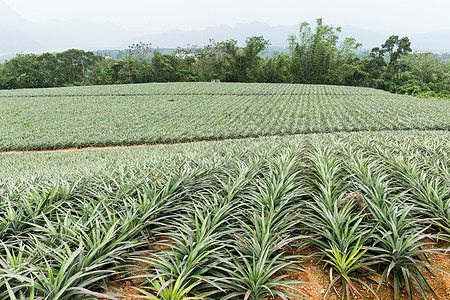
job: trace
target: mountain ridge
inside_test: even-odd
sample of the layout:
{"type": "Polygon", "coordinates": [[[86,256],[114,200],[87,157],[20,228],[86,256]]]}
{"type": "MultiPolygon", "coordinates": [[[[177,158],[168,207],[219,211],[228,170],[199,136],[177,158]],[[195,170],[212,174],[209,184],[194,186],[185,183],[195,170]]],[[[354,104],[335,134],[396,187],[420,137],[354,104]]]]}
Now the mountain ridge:
{"type": "MultiPolygon", "coordinates": [[[[221,41],[232,39],[237,40],[239,45],[244,45],[246,37],[255,36],[261,36],[270,41],[272,46],[284,47],[288,45],[287,39],[289,35],[298,33],[299,25],[281,25],[273,26],[260,22],[254,22],[245,24],[212,26],[197,30],[172,29],[160,34],[151,34],[128,30],[112,23],[99,23],[83,21],[52,21],[41,23],[31,22],[24,19],[7,5],[4,1],[0,0],[0,56],[31,52],[48,52],[62,51],[72,48],[88,50],[115,49],[125,49],[129,45],[140,42],[151,43],[153,48],[172,48],[196,45],[200,47],[209,43],[210,39],[221,41]]],[[[440,30],[424,34],[413,34],[407,35],[411,40],[413,50],[441,50],[450,52],[450,30],[440,30]]],[[[353,36],[366,49],[381,45],[391,34],[379,33],[353,26],[342,26],[341,38],[353,36]]]]}

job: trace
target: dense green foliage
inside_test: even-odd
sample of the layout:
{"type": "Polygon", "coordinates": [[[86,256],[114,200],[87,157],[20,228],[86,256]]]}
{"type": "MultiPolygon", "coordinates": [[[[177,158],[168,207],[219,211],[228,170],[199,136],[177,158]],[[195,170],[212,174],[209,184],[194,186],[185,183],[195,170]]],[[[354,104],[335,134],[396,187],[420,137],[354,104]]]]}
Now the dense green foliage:
{"type": "Polygon", "coordinates": [[[411,43],[407,37],[391,36],[380,47],[376,47],[364,57],[357,57],[356,52],[361,45],[353,38],[340,39],[339,35],[340,29],[324,24],[320,18],[313,29],[308,23],[301,23],[298,35],[288,36],[289,55],[280,53],[272,57],[262,59],[262,55],[270,43],[262,37],[255,36],[247,38],[243,47],[238,46],[236,39],[219,42],[213,41],[202,48],[178,49],[171,54],[164,49],[152,51],[151,44],[136,44],[123,51],[100,52],[120,59],[95,55],[91,52],[72,49],[61,53],[27,54],[20,54],[0,66],[0,89],[6,89],[130,83],[208,81],[217,79],[230,82],[299,83],[343,85],[373,87],[396,93],[433,97],[450,98],[450,68],[445,55],[423,54],[425,53],[411,54],[411,43]]]}
{"type": "Polygon", "coordinates": [[[352,74],[348,74],[348,64],[357,57],[354,52],[360,45],[352,38],[348,38],[339,44],[339,39],[338,32],[340,32],[340,28],[334,29],[332,26],[324,25],[321,19],[318,19],[314,34],[308,23],[304,22],[300,26],[299,36],[293,35],[289,37],[289,44],[292,60],[291,65],[292,81],[299,83],[347,84],[352,74]]]}
{"type": "Polygon", "coordinates": [[[419,99],[406,96],[394,95],[382,91],[365,88],[334,86],[280,84],[200,83],[160,83],[154,84],[60,88],[0,91],[0,149],[5,150],[50,149],[73,147],[161,143],[303,133],[372,130],[427,129],[449,129],[450,119],[450,102],[438,99],[419,99]]]}
{"type": "MultiPolygon", "coordinates": [[[[78,153],[3,153],[0,157],[8,165],[26,165],[28,169],[3,172],[0,190],[0,299],[81,299],[103,297],[114,298],[113,292],[103,296],[106,279],[119,274],[142,279],[141,292],[149,299],[186,299],[191,296],[209,299],[264,299],[271,294],[289,296],[286,286],[293,284],[284,275],[301,263],[300,257],[287,254],[309,244],[332,272],[329,293],[335,288],[342,295],[356,294],[359,284],[368,284],[365,275],[370,274],[381,284],[393,284],[396,298],[402,289],[411,295],[416,290],[426,299],[426,292],[435,295],[424,276],[427,267],[433,273],[439,271],[427,263],[427,255],[437,251],[423,246],[431,238],[448,238],[450,217],[445,210],[438,213],[437,207],[448,206],[450,169],[448,156],[450,141],[449,131],[347,133],[278,137],[121,149],[85,150],[78,153]],[[80,163],[89,171],[77,174],[80,163]]],[[[290,289],[292,293],[302,296],[300,292],[290,289]]]]}

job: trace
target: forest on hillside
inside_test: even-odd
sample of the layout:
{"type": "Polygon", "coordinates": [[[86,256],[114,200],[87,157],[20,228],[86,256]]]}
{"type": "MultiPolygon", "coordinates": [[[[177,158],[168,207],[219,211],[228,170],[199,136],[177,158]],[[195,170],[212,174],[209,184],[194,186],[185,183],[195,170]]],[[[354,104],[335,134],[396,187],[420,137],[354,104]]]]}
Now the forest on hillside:
{"type": "Polygon", "coordinates": [[[151,44],[142,43],[131,45],[119,59],[97,55],[89,51],[73,49],[58,53],[28,54],[20,54],[0,65],[0,89],[35,88],[86,85],[99,85],[154,82],[198,82],[214,80],[229,82],[296,83],[341,85],[371,87],[402,94],[407,94],[416,96],[450,98],[450,64],[448,58],[429,53],[413,53],[409,38],[392,35],[379,47],[375,47],[363,57],[356,54],[362,45],[352,37],[342,39],[339,35],[341,29],[323,23],[322,19],[318,19],[315,27],[305,22],[300,25],[299,33],[287,37],[289,54],[282,53],[266,56],[261,55],[271,43],[262,36],[247,37],[244,47],[238,46],[238,41],[232,39],[219,42],[212,40],[205,47],[178,48],[172,53],[152,49],[151,44]]]}

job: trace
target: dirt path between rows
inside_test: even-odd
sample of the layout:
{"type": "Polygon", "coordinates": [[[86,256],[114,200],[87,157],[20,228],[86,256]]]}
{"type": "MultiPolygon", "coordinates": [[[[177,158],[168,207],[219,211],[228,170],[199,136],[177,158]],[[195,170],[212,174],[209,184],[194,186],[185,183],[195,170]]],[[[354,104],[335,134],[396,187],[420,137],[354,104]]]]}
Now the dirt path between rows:
{"type": "Polygon", "coordinates": [[[159,143],[157,144],[147,144],[125,145],[119,145],[101,146],[97,146],[77,147],[65,148],[49,150],[18,150],[0,151],[0,154],[19,153],[36,153],[57,152],[67,152],[71,151],[92,150],[110,149],[119,148],[131,148],[135,147],[152,146],[156,146],[167,145],[163,143],[159,143]]]}
{"type": "Polygon", "coordinates": [[[129,145],[117,144],[105,146],[87,146],[71,147],[56,149],[45,149],[39,150],[35,149],[25,150],[11,150],[1,151],[0,147],[0,154],[17,153],[36,153],[59,152],[63,152],[85,150],[99,150],[103,149],[126,148],[150,146],[155,146],[170,145],[205,142],[215,142],[229,140],[256,139],[254,138],[288,137],[298,135],[306,136],[310,135],[323,134],[323,135],[344,133],[354,133],[356,134],[365,132],[369,133],[382,132],[394,132],[417,131],[448,131],[445,129],[399,129],[401,130],[393,129],[389,129],[385,130],[343,130],[336,132],[320,132],[297,133],[276,135],[253,135],[233,137],[213,138],[201,138],[190,140],[184,140],[169,142],[162,142],[138,143],[129,145]]]}

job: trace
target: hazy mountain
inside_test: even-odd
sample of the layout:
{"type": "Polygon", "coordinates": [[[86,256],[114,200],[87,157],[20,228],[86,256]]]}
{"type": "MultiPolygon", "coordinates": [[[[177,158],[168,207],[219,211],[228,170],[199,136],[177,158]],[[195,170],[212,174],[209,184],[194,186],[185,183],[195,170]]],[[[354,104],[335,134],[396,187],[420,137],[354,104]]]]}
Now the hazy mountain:
{"type": "Polygon", "coordinates": [[[7,6],[4,2],[0,0],[0,54],[5,53],[13,52],[30,51],[34,51],[39,50],[42,46],[35,40],[28,35],[24,33],[22,26],[27,22],[21,18],[18,14],[7,6]]]}
{"type": "Polygon", "coordinates": [[[37,24],[26,31],[28,33],[45,46],[45,50],[65,50],[71,48],[77,48],[93,50],[95,49],[116,48],[120,46],[123,41],[136,34],[117,25],[106,23],[96,23],[77,21],[53,21],[51,22],[37,24]]]}
{"type": "Polygon", "coordinates": [[[361,48],[366,49],[371,49],[374,47],[378,47],[385,42],[390,35],[386,33],[380,32],[375,32],[367,30],[352,26],[342,26],[340,35],[342,38],[351,37],[356,38],[357,42],[362,44],[361,48]]]}
{"type": "Polygon", "coordinates": [[[22,25],[25,21],[23,20],[19,14],[18,14],[13,10],[6,4],[1,0],[0,1],[0,28],[5,28],[16,29],[22,25]]]}
{"type": "MultiPolygon", "coordinates": [[[[71,48],[76,48],[88,50],[107,49],[125,49],[129,45],[139,42],[151,43],[154,48],[160,47],[165,48],[185,47],[189,45],[195,45],[202,46],[208,44],[210,39],[218,41],[224,41],[230,39],[237,39],[240,45],[244,45],[246,37],[262,35],[270,41],[272,46],[287,47],[287,37],[298,32],[299,25],[285,26],[271,26],[258,22],[233,26],[223,25],[211,27],[200,30],[185,31],[181,30],[173,30],[160,34],[144,34],[124,29],[117,25],[109,23],[99,23],[80,21],[54,21],[42,23],[29,22],[24,19],[1,0],[0,1],[0,58],[13,53],[28,52],[61,51],[71,48]]],[[[450,30],[421,34],[413,34],[409,35],[413,48],[422,50],[436,50],[440,49],[450,52],[450,30]]],[[[352,36],[367,49],[381,45],[391,34],[370,31],[350,26],[343,26],[341,37],[352,36]]]]}
{"type": "MultiPolygon", "coordinates": [[[[223,41],[229,39],[233,39],[238,40],[239,44],[244,45],[246,37],[255,36],[261,36],[270,41],[272,46],[285,47],[288,45],[287,39],[290,35],[299,33],[299,25],[281,26],[270,26],[266,24],[258,22],[254,22],[249,24],[239,24],[234,27],[226,25],[211,27],[201,30],[184,31],[182,30],[173,30],[160,34],[150,34],[131,39],[122,45],[124,47],[127,45],[141,41],[148,43],[152,43],[153,47],[170,48],[174,48],[178,46],[195,45],[205,45],[209,42],[209,38],[218,41],[223,41]]],[[[342,31],[341,37],[355,37],[359,43],[363,43],[364,47],[371,48],[379,45],[387,39],[387,34],[375,33],[355,27],[345,27],[342,31]]]]}
{"type": "MultiPolygon", "coordinates": [[[[287,40],[289,35],[298,33],[299,29],[299,25],[284,26],[270,26],[266,24],[258,22],[254,22],[249,24],[240,24],[233,27],[226,25],[211,27],[200,30],[185,31],[181,30],[173,30],[160,34],[150,34],[131,39],[122,45],[122,48],[133,43],[140,42],[151,43],[154,48],[158,47],[165,48],[174,48],[179,46],[184,47],[188,45],[197,45],[202,46],[208,44],[210,38],[219,41],[230,39],[238,40],[240,45],[244,44],[246,38],[250,36],[262,36],[270,41],[272,46],[286,47],[288,44],[287,40]]],[[[448,31],[440,31],[424,34],[408,34],[414,49],[421,50],[443,50],[450,51],[450,30],[448,31]]],[[[370,49],[374,47],[379,46],[390,36],[397,33],[391,33],[375,32],[351,26],[342,26],[342,31],[340,35],[342,38],[349,37],[354,37],[357,41],[363,45],[362,48],[370,49]]]]}
{"type": "Polygon", "coordinates": [[[239,24],[233,27],[225,25],[210,27],[200,30],[193,30],[189,31],[179,30],[173,30],[160,34],[148,34],[131,39],[125,42],[122,46],[124,46],[141,41],[148,43],[152,43],[152,47],[175,48],[179,46],[184,47],[188,45],[195,45],[202,46],[208,44],[210,39],[213,39],[217,41],[224,41],[230,39],[235,39],[242,45],[247,37],[254,36],[262,36],[271,41],[271,44],[275,46],[287,46],[287,37],[296,31],[297,26],[276,26],[272,27],[263,23],[255,22],[248,24],[239,24]]]}
{"type": "Polygon", "coordinates": [[[43,45],[39,43],[35,40],[31,38],[27,35],[19,31],[15,30],[9,30],[0,28],[0,54],[5,53],[15,53],[23,51],[25,52],[32,51],[38,51],[43,49],[43,45]]]}
{"type": "Polygon", "coordinates": [[[118,48],[127,40],[137,35],[137,33],[126,30],[117,25],[108,23],[98,23],[79,21],[54,21],[42,23],[29,22],[25,20],[1,0],[0,1],[0,54],[13,52],[13,53],[37,51],[50,51],[65,50],[71,48],[89,49],[110,48],[118,48]]]}
{"type": "Polygon", "coordinates": [[[434,32],[422,34],[412,34],[408,36],[412,42],[412,45],[415,49],[435,51],[438,50],[444,52],[450,52],[450,30],[443,30],[434,32]]]}

